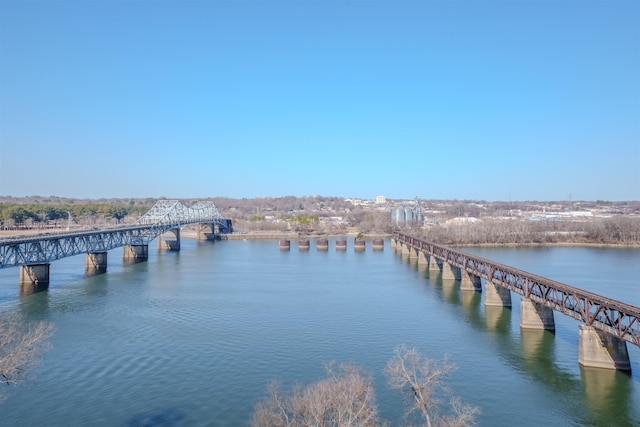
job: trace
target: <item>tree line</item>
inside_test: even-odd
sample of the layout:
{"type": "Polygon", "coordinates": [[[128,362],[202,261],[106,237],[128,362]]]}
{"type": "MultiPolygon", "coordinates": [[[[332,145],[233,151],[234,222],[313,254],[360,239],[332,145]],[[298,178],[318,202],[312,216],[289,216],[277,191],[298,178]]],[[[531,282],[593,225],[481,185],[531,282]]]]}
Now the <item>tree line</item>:
{"type": "Polygon", "coordinates": [[[598,218],[587,221],[544,221],[489,219],[475,222],[464,222],[442,226],[433,226],[425,229],[415,224],[410,227],[411,231],[427,240],[446,245],[475,244],[559,244],[563,243],[584,244],[607,244],[640,245],[640,217],[620,215],[608,218],[598,218]]]}
{"type": "Polygon", "coordinates": [[[74,222],[84,220],[100,218],[113,219],[118,223],[128,215],[143,214],[150,208],[146,206],[141,206],[110,204],[98,204],[94,203],[84,204],[71,204],[57,205],[35,204],[14,204],[0,203],[0,227],[18,227],[30,225],[36,227],[43,227],[48,224],[55,223],[60,223],[67,220],[70,216],[74,222]]]}

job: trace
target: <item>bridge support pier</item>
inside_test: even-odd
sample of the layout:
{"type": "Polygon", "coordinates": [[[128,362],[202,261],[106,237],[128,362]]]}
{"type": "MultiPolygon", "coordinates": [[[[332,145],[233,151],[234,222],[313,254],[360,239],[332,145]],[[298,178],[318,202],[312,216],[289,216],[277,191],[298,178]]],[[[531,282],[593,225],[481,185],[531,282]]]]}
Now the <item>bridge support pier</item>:
{"type": "Polygon", "coordinates": [[[215,236],[215,223],[199,223],[198,225],[197,240],[206,240],[215,241],[216,237],[215,236]]]}
{"type": "Polygon", "coordinates": [[[456,278],[455,269],[452,265],[445,261],[443,261],[442,264],[442,279],[445,280],[455,280],[456,278]]]}
{"type": "Polygon", "coordinates": [[[123,261],[130,264],[140,262],[146,261],[148,258],[148,245],[144,244],[142,245],[132,245],[123,247],[123,261]]]}
{"type": "Polygon", "coordinates": [[[524,329],[537,329],[555,331],[555,326],[553,310],[552,309],[541,304],[533,301],[527,298],[522,298],[520,305],[521,312],[520,315],[520,327],[524,329]]]}
{"type": "Polygon", "coordinates": [[[398,243],[397,239],[392,238],[391,241],[391,247],[392,251],[395,251],[397,248],[397,241],[398,243]]]}
{"type": "Polygon", "coordinates": [[[481,281],[481,277],[476,275],[471,274],[461,268],[461,282],[460,289],[464,291],[475,291],[482,292],[481,281]]]}
{"type": "Polygon", "coordinates": [[[49,277],[50,263],[44,263],[42,264],[36,264],[21,266],[19,278],[20,292],[21,295],[26,295],[48,289],[49,285],[49,277]]]}
{"type": "Polygon", "coordinates": [[[419,254],[417,249],[413,247],[410,247],[409,250],[409,259],[417,259],[419,258],[419,254]]]}
{"type": "Polygon", "coordinates": [[[85,270],[85,274],[90,276],[105,273],[107,270],[107,252],[97,252],[95,253],[87,253],[86,256],[85,270]]]}
{"type": "Polygon", "coordinates": [[[440,271],[440,266],[438,265],[436,257],[432,255],[430,255],[429,258],[428,270],[431,271],[440,271]]]}
{"type": "Polygon", "coordinates": [[[420,266],[424,266],[428,265],[428,262],[427,257],[423,251],[418,251],[418,265],[420,266]]]}
{"type": "Polygon", "coordinates": [[[631,367],[627,349],[626,342],[612,335],[595,329],[594,327],[586,325],[580,325],[579,338],[579,364],[585,367],[590,367],[621,370],[622,371],[631,371],[631,367]]]}
{"type": "Polygon", "coordinates": [[[404,257],[409,257],[410,255],[410,247],[405,243],[401,243],[401,255],[404,257]]]}
{"type": "Polygon", "coordinates": [[[181,228],[177,227],[166,232],[165,234],[158,236],[157,240],[158,240],[158,250],[180,251],[180,229],[181,228]],[[174,239],[163,239],[163,235],[164,236],[168,234],[173,234],[174,239]]]}
{"type": "Polygon", "coordinates": [[[509,290],[490,281],[485,282],[485,306],[495,306],[510,307],[512,306],[511,299],[511,295],[509,290]]]}

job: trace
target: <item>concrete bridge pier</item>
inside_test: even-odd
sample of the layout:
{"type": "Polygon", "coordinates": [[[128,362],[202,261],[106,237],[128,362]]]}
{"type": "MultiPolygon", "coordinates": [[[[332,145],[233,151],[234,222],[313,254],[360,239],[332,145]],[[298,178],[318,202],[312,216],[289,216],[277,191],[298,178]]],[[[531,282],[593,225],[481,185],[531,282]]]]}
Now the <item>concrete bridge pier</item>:
{"type": "Polygon", "coordinates": [[[96,252],[94,253],[87,253],[86,256],[85,270],[85,274],[90,276],[105,273],[107,270],[107,252],[96,252]]]}
{"type": "Polygon", "coordinates": [[[316,242],[316,244],[317,250],[322,251],[328,251],[329,246],[329,242],[328,239],[318,239],[316,242]]]}
{"type": "Polygon", "coordinates": [[[436,257],[432,255],[430,255],[429,258],[428,270],[434,272],[439,271],[441,270],[439,265],[438,264],[436,257]]]}
{"type": "Polygon", "coordinates": [[[395,251],[397,249],[398,243],[397,239],[392,238],[391,241],[391,247],[392,251],[395,251]]]}
{"type": "Polygon", "coordinates": [[[158,249],[161,250],[180,251],[180,228],[178,227],[173,229],[172,229],[161,235],[157,237],[158,245],[158,249]],[[165,239],[163,238],[168,235],[173,235],[173,239],[165,239]]]}
{"type": "Polygon", "coordinates": [[[423,251],[418,251],[418,260],[417,262],[419,266],[428,266],[429,263],[427,257],[423,251]]]}
{"type": "Polygon", "coordinates": [[[493,306],[510,307],[512,306],[511,299],[511,294],[509,290],[490,281],[485,282],[485,306],[493,306]]]}
{"type": "Polygon", "coordinates": [[[479,276],[468,273],[465,269],[461,269],[461,282],[460,289],[463,291],[475,291],[480,292],[482,291],[481,282],[481,277],[479,276]]]}
{"type": "Polygon", "coordinates": [[[580,325],[579,338],[579,364],[585,367],[589,367],[620,370],[621,371],[631,371],[631,367],[627,349],[626,342],[610,334],[597,330],[593,326],[585,325],[580,325]]]}
{"type": "Polygon", "coordinates": [[[456,268],[449,263],[445,261],[442,261],[442,279],[445,280],[455,280],[456,278],[455,270],[456,268]]]}
{"type": "Polygon", "coordinates": [[[401,253],[402,257],[409,257],[410,255],[411,248],[405,243],[401,243],[401,253]]]}
{"type": "Polygon", "coordinates": [[[418,259],[419,257],[419,252],[416,248],[412,247],[410,247],[409,250],[409,259],[418,259]]]}
{"type": "Polygon", "coordinates": [[[555,331],[555,326],[553,310],[552,309],[541,304],[533,301],[527,298],[522,298],[520,305],[520,327],[524,329],[537,329],[555,331]]]}
{"type": "Polygon", "coordinates": [[[140,262],[147,261],[148,257],[148,245],[144,244],[142,245],[132,245],[123,247],[123,261],[130,264],[140,262]]]}
{"type": "Polygon", "coordinates": [[[197,236],[197,240],[208,240],[215,241],[215,223],[199,223],[198,226],[197,236]]]}
{"type": "Polygon", "coordinates": [[[49,277],[50,263],[44,263],[42,264],[36,264],[21,266],[20,269],[19,282],[21,295],[26,295],[48,289],[49,285],[49,277]]]}

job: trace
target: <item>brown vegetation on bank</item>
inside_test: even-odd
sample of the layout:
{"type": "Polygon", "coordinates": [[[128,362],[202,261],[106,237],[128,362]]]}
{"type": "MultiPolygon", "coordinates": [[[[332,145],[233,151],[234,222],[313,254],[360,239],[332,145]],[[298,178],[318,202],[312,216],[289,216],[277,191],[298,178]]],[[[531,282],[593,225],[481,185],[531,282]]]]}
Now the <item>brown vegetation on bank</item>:
{"type": "Polygon", "coordinates": [[[433,242],[445,245],[581,245],[629,246],[633,247],[640,246],[640,217],[617,216],[609,218],[598,218],[587,221],[574,222],[568,221],[546,221],[512,220],[507,219],[493,220],[488,219],[472,223],[463,223],[443,226],[435,226],[424,229],[420,228],[414,228],[409,231],[417,236],[433,242]]]}

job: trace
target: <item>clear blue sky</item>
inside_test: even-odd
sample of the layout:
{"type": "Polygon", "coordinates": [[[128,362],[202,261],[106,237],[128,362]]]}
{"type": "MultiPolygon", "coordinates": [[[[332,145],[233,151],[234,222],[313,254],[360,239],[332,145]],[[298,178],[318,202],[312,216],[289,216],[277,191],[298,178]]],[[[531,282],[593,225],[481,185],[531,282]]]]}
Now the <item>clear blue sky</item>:
{"type": "Polygon", "coordinates": [[[422,1],[26,1],[0,0],[0,195],[87,197],[263,197],[316,195],[373,198],[378,195],[396,198],[507,200],[640,200],[640,2],[634,0],[422,1]]]}

